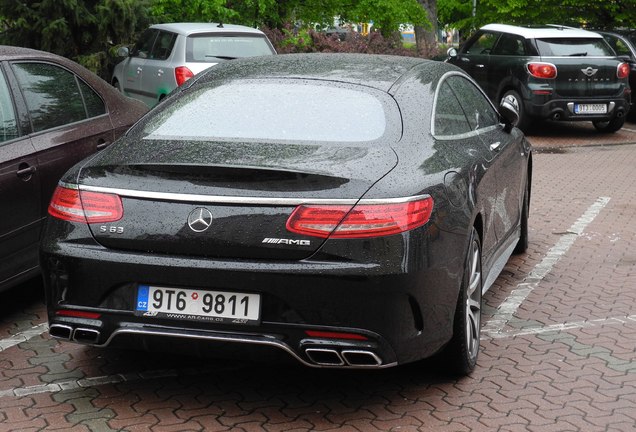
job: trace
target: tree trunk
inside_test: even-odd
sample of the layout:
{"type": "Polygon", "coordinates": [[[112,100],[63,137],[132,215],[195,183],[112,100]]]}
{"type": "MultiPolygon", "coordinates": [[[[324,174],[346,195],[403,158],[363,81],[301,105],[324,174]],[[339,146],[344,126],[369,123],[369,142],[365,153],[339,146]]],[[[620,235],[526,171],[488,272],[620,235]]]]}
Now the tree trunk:
{"type": "Polygon", "coordinates": [[[419,26],[415,26],[415,37],[417,49],[420,56],[430,58],[434,56],[438,53],[437,36],[436,38],[437,30],[437,0],[418,0],[418,1],[427,13],[428,18],[430,22],[430,27],[427,28],[419,26]]]}

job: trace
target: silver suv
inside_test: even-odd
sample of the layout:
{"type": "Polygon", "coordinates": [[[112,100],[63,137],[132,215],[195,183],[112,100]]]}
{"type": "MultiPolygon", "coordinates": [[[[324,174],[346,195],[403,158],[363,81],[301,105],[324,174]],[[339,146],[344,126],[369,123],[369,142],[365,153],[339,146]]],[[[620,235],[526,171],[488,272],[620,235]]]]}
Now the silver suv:
{"type": "Polygon", "coordinates": [[[211,23],[171,23],[153,25],[144,32],[131,51],[125,47],[119,48],[118,55],[126,58],[115,66],[111,83],[124,94],[141,101],[152,107],[174,89],[195,75],[220,62],[237,58],[276,54],[274,47],[262,31],[245,26],[211,23]]]}

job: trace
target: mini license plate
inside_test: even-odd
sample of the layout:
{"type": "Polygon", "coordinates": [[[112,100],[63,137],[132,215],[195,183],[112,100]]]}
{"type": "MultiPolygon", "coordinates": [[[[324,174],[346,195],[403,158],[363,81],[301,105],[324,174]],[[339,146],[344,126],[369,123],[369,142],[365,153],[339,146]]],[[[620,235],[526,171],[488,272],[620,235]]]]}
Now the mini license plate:
{"type": "Polygon", "coordinates": [[[575,104],[574,109],[575,114],[607,114],[607,104],[575,104]]]}
{"type": "Polygon", "coordinates": [[[260,317],[260,294],[254,294],[219,291],[198,290],[139,285],[136,304],[136,315],[153,316],[220,323],[251,324],[258,324],[260,317]]]}

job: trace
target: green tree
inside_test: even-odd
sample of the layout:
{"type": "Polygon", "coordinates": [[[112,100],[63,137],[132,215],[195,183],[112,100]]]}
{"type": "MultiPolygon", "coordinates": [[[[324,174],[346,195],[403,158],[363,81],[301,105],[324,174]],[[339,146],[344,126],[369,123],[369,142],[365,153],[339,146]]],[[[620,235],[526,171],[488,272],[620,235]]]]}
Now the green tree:
{"type": "Polygon", "coordinates": [[[499,23],[523,25],[540,24],[560,24],[576,27],[599,28],[636,28],[636,16],[633,12],[636,5],[636,0],[610,0],[601,2],[596,0],[476,0],[476,12],[473,19],[473,0],[437,0],[440,21],[466,32],[488,23],[499,23]]]}
{"type": "Polygon", "coordinates": [[[52,52],[78,61],[103,76],[107,77],[111,59],[108,53],[112,44],[130,41],[134,34],[147,25],[145,1],[128,0],[0,0],[0,15],[3,19],[4,30],[0,35],[0,43],[33,48],[52,52]]]}

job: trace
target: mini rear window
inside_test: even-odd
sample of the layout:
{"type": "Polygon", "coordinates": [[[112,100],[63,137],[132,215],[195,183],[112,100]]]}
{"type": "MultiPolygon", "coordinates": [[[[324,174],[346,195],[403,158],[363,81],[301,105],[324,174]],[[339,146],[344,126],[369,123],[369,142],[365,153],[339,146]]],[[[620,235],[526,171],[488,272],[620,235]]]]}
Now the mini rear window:
{"type": "Polygon", "coordinates": [[[598,57],[613,56],[612,50],[603,38],[547,38],[543,39],[537,39],[537,44],[539,52],[541,56],[563,56],[598,57]]]}
{"type": "Polygon", "coordinates": [[[314,83],[298,80],[289,80],[288,82],[238,81],[212,88],[206,87],[182,96],[156,115],[145,128],[145,139],[158,140],[245,140],[333,142],[368,142],[377,140],[385,135],[388,123],[386,109],[392,103],[384,93],[342,84],[325,85],[319,82],[314,83]]]}
{"type": "Polygon", "coordinates": [[[268,55],[274,54],[265,37],[257,35],[223,35],[211,33],[213,34],[204,34],[192,35],[187,38],[186,45],[186,62],[217,62],[221,59],[230,59],[268,55]]]}

